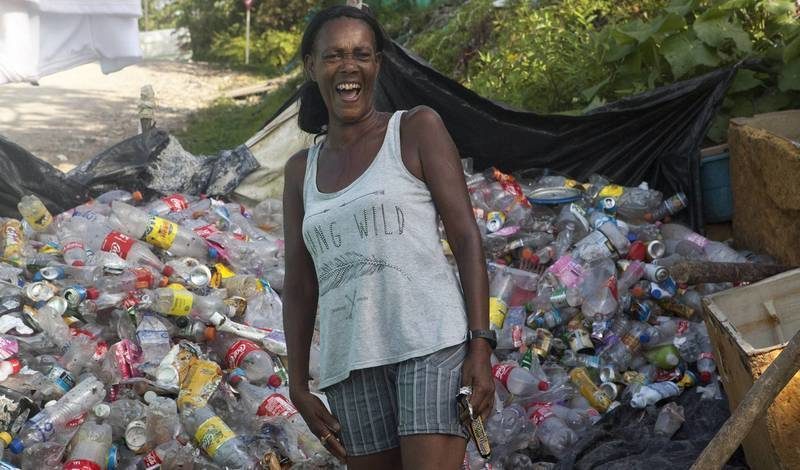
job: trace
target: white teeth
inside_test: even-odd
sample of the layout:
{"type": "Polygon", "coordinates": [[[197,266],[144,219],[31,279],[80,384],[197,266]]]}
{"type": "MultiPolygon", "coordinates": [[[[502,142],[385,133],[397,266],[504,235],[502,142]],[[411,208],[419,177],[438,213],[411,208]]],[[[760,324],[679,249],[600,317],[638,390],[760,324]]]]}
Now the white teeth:
{"type": "Polygon", "coordinates": [[[361,89],[361,85],[357,83],[347,82],[349,83],[343,83],[336,86],[337,91],[354,90],[359,90],[361,89]]]}

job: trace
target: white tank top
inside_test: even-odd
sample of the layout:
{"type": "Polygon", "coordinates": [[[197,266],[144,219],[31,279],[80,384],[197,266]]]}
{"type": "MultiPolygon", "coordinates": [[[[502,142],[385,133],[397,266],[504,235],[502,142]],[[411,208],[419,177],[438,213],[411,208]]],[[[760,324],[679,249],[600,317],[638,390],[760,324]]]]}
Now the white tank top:
{"type": "Polygon", "coordinates": [[[443,252],[438,231],[438,216],[428,186],[408,171],[401,158],[400,127],[402,111],[397,111],[390,119],[382,146],[370,166],[350,185],[333,193],[321,193],[316,185],[317,161],[322,142],[311,147],[308,153],[303,195],[304,201],[303,238],[315,265],[319,289],[318,310],[321,342],[320,389],[348,378],[350,371],[394,363],[421,356],[465,341],[468,327],[464,297],[459,283],[443,252]]]}

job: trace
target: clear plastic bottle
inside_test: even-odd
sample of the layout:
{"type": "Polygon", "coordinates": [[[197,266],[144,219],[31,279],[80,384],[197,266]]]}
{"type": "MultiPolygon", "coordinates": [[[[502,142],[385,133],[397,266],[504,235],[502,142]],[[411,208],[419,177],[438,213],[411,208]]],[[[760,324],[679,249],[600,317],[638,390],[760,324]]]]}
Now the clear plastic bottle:
{"type": "Polygon", "coordinates": [[[162,217],[173,212],[179,212],[188,209],[190,204],[196,200],[194,197],[179,193],[175,193],[158,199],[156,199],[143,207],[144,210],[151,215],[161,216],[162,217]]]}
{"type": "Polygon", "coordinates": [[[133,204],[141,202],[143,198],[141,193],[138,191],[131,192],[124,190],[110,190],[96,197],[95,200],[97,203],[110,205],[113,201],[121,201],[129,204],[133,204]]]}
{"type": "Polygon", "coordinates": [[[214,330],[206,330],[211,333],[210,337],[214,340],[210,344],[225,365],[229,369],[239,368],[252,384],[265,384],[274,373],[274,365],[271,355],[254,342],[228,334],[219,332],[213,333],[214,330]]]}
{"type": "Polygon", "coordinates": [[[606,412],[612,404],[612,398],[607,395],[604,390],[598,387],[590,377],[585,367],[576,367],[571,370],[569,375],[571,381],[594,408],[601,412],[606,412]]]}
{"type": "Polygon", "coordinates": [[[85,266],[87,259],[86,248],[84,242],[86,231],[87,220],[79,217],[71,219],[62,226],[58,233],[63,257],[65,264],[75,266],[85,266]]]}
{"type": "Polygon", "coordinates": [[[106,421],[110,411],[109,406],[101,403],[94,407],[93,412],[95,419],[89,419],[80,426],[77,433],[73,438],[70,452],[64,465],[64,470],[83,470],[87,468],[98,470],[105,470],[109,459],[109,451],[112,446],[112,432],[111,427],[106,421]]]}
{"type": "Polygon", "coordinates": [[[152,375],[162,360],[169,352],[171,347],[170,336],[168,329],[154,314],[145,313],[137,326],[136,335],[137,341],[142,351],[140,369],[145,372],[152,375]]]}
{"type": "MultiPolygon", "coordinates": [[[[493,375],[496,380],[505,387],[508,392],[517,396],[532,396],[548,389],[549,385],[545,377],[538,377],[528,370],[521,367],[515,362],[507,362],[505,363],[495,364],[492,369],[493,375]]],[[[538,358],[536,361],[538,366],[538,358]]]]}
{"type": "Polygon", "coordinates": [[[229,232],[217,232],[208,236],[208,240],[218,246],[208,250],[210,258],[225,261],[239,274],[250,274],[258,276],[265,276],[272,270],[280,267],[284,264],[282,242],[267,240],[243,240],[229,232]]]}
{"type": "Polygon", "coordinates": [[[665,200],[652,211],[645,214],[645,219],[649,222],[654,222],[663,219],[668,216],[673,215],[684,209],[688,204],[688,199],[684,192],[679,192],[665,200]]]}
{"type": "Polygon", "coordinates": [[[194,319],[208,322],[216,312],[227,317],[234,315],[232,308],[216,295],[203,296],[195,294],[185,289],[166,287],[148,291],[151,309],[161,314],[181,317],[190,316],[194,319]]]}
{"type": "Polygon", "coordinates": [[[700,324],[697,329],[699,338],[699,349],[700,351],[697,357],[696,366],[699,373],[699,379],[704,383],[709,383],[713,378],[716,368],[715,356],[708,332],[705,324],[700,324]]]}
{"type": "Polygon", "coordinates": [[[149,391],[144,394],[144,399],[148,404],[146,411],[146,419],[147,449],[152,449],[159,445],[172,441],[180,429],[180,424],[176,402],[173,399],[159,396],[153,391],[149,391]]]}
{"type": "Polygon", "coordinates": [[[615,223],[611,222],[605,222],[588,235],[576,243],[572,253],[573,257],[577,257],[586,261],[590,261],[597,258],[617,258],[624,257],[627,253],[630,245],[630,241],[619,229],[615,223]]]}
{"type": "Polygon", "coordinates": [[[104,293],[120,293],[166,286],[168,282],[167,278],[159,274],[156,270],[149,266],[138,266],[132,269],[128,269],[117,275],[109,276],[104,276],[97,281],[95,285],[98,290],[104,293]]]}
{"type": "Polygon", "coordinates": [[[648,385],[643,385],[631,395],[631,406],[634,408],[645,408],[646,406],[655,404],[660,401],[667,398],[677,396],[681,394],[682,390],[676,383],[669,381],[652,383],[648,385]]]}
{"type": "Polygon", "coordinates": [[[22,197],[17,206],[20,213],[26,222],[37,232],[49,232],[53,230],[51,226],[53,222],[53,216],[41,200],[36,195],[26,195],[22,197]]]}
{"type": "Polygon", "coordinates": [[[15,266],[21,267],[25,267],[26,263],[27,251],[26,246],[27,240],[21,223],[15,219],[7,219],[2,226],[2,260],[15,266]]]}
{"type": "Polygon", "coordinates": [[[126,429],[130,422],[142,418],[145,414],[146,410],[144,404],[139,400],[127,398],[120,398],[110,403],[110,413],[108,418],[108,422],[111,427],[112,431],[113,440],[119,440],[124,438],[126,429]]]}
{"type": "Polygon", "coordinates": [[[181,420],[184,429],[214,463],[232,470],[250,470],[256,468],[256,464],[249,455],[245,446],[241,440],[234,432],[209,406],[197,402],[184,405],[181,411],[181,420]]]}
{"type": "Polygon", "coordinates": [[[558,309],[554,308],[545,312],[539,313],[529,318],[528,323],[531,326],[535,326],[539,328],[543,328],[552,329],[558,326],[568,323],[580,311],[575,308],[562,308],[558,309]]]}
{"type": "Polygon", "coordinates": [[[164,218],[153,216],[142,210],[119,201],[114,201],[112,205],[112,210],[109,221],[112,226],[119,231],[129,233],[157,247],[168,251],[178,257],[190,257],[203,260],[208,258],[208,249],[204,240],[192,230],[186,229],[164,218]]]}
{"type": "Polygon", "coordinates": [[[577,442],[578,436],[565,422],[552,411],[551,405],[544,403],[535,403],[526,409],[530,420],[532,421],[536,429],[536,435],[539,441],[546,450],[557,458],[565,455],[569,448],[577,442]]]}
{"type": "Polygon", "coordinates": [[[36,443],[49,441],[56,434],[64,432],[69,422],[91,409],[103,400],[106,394],[105,386],[93,375],[88,375],[54,404],[45,408],[25,423],[18,434],[12,442],[10,448],[13,453],[17,454],[36,443]]]}
{"type": "Polygon", "coordinates": [[[89,247],[94,251],[100,251],[112,253],[118,256],[133,266],[144,265],[152,267],[168,276],[172,274],[172,268],[164,265],[160,260],[147,246],[140,242],[119,231],[115,231],[101,224],[96,224],[88,226],[87,233],[87,242],[89,247]]]}

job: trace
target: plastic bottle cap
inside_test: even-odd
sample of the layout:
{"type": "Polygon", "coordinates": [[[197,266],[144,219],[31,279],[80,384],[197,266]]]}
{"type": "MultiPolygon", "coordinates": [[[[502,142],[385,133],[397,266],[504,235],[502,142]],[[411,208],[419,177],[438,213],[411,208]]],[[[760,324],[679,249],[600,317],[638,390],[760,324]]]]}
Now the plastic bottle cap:
{"type": "Polygon", "coordinates": [[[110,415],[110,406],[104,403],[101,403],[96,405],[93,409],[94,414],[100,418],[104,418],[110,415]]]}
{"type": "Polygon", "coordinates": [[[114,443],[109,449],[107,461],[106,470],[116,470],[118,466],[119,461],[118,446],[114,443]]]}
{"type": "Polygon", "coordinates": [[[282,381],[281,377],[276,374],[274,374],[269,377],[268,381],[268,385],[273,388],[278,388],[282,383],[282,381]]]}
{"type": "Polygon", "coordinates": [[[204,334],[204,338],[209,342],[214,340],[216,336],[216,328],[212,326],[209,326],[205,328],[204,334]]]}
{"type": "Polygon", "coordinates": [[[174,273],[174,268],[168,265],[164,267],[164,268],[162,271],[163,274],[168,277],[172,276],[174,273]]]}
{"type": "Polygon", "coordinates": [[[15,374],[19,372],[22,368],[22,364],[20,360],[16,358],[13,358],[8,360],[5,362],[11,365],[11,374],[15,374]]]}
{"type": "Polygon", "coordinates": [[[11,442],[9,446],[9,448],[13,454],[18,454],[22,453],[25,448],[24,444],[22,442],[19,438],[14,438],[11,442]]]}
{"type": "Polygon", "coordinates": [[[550,385],[548,382],[544,381],[540,381],[538,385],[538,389],[541,391],[546,391],[548,390],[550,385]]]}
{"type": "Polygon", "coordinates": [[[633,242],[637,241],[637,235],[632,232],[628,232],[627,237],[629,242],[633,243],[633,242]]]}
{"type": "Polygon", "coordinates": [[[161,384],[177,384],[178,380],[178,372],[174,367],[170,366],[163,368],[159,368],[156,373],[156,381],[161,384]]]}
{"type": "Polygon", "coordinates": [[[700,375],[700,380],[704,383],[709,383],[713,377],[711,372],[707,371],[702,371],[704,372],[700,372],[699,377],[700,375]]]}
{"type": "Polygon", "coordinates": [[[644,261],[647,253],[647,248],[645,244],[640,241],[634,241],[630,246],[627,257],[630,260],[644,261]]]}
{"type": "Polygon", "coordinates": [[[11,443],[13,439],[11,435],[7,432],[0,432],[0,440],[2,440],[5,444],[7,446],[11,443]]]}
{"type": "Polygon", "coordinates": [[[100,294],[99,290],[97,288],[91,287],[86,290],[86,295],[87,299],[94,300],[98,298],[100,294]]]}
{"type": "Polygon", "coordinates": [[[167,275],[161,277],[158,283],[158,287],[164,287],[168,285],[169,283],[169,279],[167,275]]]}
{"type": "Polygon", "coordinates": [[[651,338],[649,334],[647,333],[641,333],[639,337],[641,343],[649,343],[651,338]]]}
{"type": "Polygon", "coordinates": [[[83,261],[77,260],[72,263],[72,266],[79,267],[85,266],[85,264],[83,261]]]}
{"type": "Polygon", "coordinates": [[[212,260],[216,260],[217,259],[219,254],[217,249],[212,247],[209,247],[208,251],[208,255],[212,260]]]}
{"type": "Polygon", "coordinates": [[[143,196],[141,192],[139,191],[135,191],[130,195],[132,196],[132,200],[136,202],[140,202],[143,200],[143,196]]]}
{"type": "Polygon", "coordinates": [[[243,379],[240,375],[232,373],[229,377],[228,380],[229,384],[236,386],[240,383],[241,383],[243,379]]]}
{"type": "Polygon", "coordinates": [[[145,393],[143,397],[145,402],[149,404],[151,404],[155,402],[158,396],[154,391],[150,390],[145,393]]]}

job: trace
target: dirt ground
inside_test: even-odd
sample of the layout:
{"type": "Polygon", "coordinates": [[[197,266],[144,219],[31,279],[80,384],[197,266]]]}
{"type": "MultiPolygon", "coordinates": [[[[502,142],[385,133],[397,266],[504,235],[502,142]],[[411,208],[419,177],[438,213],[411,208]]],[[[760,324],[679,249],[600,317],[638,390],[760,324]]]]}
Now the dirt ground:
{"type": "Polygon", "coordinates": [[[222,91],[258,83],[258,78],[249,74],[216,68],[205,64],[167,61],[146,61],[105,76],[97,64],[89,64],[42,78],[37,86],[23,83],[0,85],[0,135],[16,143],[46,161],[66,171],[76,164],[93,156],[116,143],[138,132],[138,106],[140,87],[149,84],[154,87],[158,106],[157,125],[171,131],[182,129],[190,112],[205,106],[219,96],[222,91]]]}

